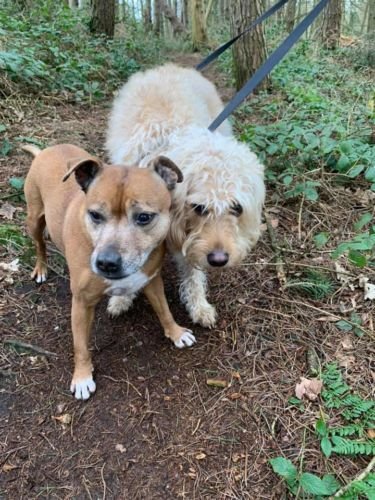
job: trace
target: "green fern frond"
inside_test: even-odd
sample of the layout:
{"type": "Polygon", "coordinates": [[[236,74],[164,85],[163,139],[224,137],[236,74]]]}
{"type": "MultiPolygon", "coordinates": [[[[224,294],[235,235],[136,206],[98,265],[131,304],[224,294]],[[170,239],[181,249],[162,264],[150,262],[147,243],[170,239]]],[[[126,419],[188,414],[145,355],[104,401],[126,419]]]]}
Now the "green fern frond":
{"type": "Polygon", "coordinates": [[[334,291],[334,287],[332,282],[328,276],[322,273],[315,271],[308,271],[299,279],[290,279],[284,288],[292,288],[301,293],[309,296],[315,299],[322,299],[329,295],[334,291]]]}
{"type": "Polygon", "coordinates": [[[330,426],[329,431],[331,435],[337,435],[343,437],[351,436],[356,435],[361,438],[364,436],[364,428],[362,424],[348,424],[348,425],[340,427],[331,427],[330,426]]]}
{"type": "Polygon", "coordinates": [[[337,435],[332,436],[332,441],[334,445],[332,451],[338,454],[343,455],[375,455],[375,440],[363,441],[356,441],[344,438],[337,435]]]}
{"type": "Polygon", "coordinates": [[[375,473],[370,473],[365,479],[353,482],[348,490],[346,490],[344,494],[338,497],[338,500],[356,500],[360,498],[366,498],[372,500],[375,498],[375,473]]]}

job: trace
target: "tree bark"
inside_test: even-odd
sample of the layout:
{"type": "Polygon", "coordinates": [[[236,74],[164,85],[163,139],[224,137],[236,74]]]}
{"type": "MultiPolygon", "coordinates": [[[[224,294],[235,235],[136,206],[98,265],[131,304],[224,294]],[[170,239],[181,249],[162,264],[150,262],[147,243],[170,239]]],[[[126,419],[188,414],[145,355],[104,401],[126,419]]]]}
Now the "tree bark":
{"type": "Polygon", "coordinates": [[[340,43],[341,26],[342,16],[342,0],[331,0],[325,10],[323,19],[322,32],[322,43],[324,48],[332,50],[338,48],[340,43]]]}
{"type": "Polygon", "coordinates": [[[371,67],[375,67],[375,4],[374,0],[368,0],[368,14],[367,27],[368,49],[368,62],[371,67]]]}
{"type": "Polygon", "coordinates": [[[95,33],[104,34],[109,38],[113,38],[114,34],[115,22],[115,0],[92,0],[92,13],[90,23],[90,31],[95,33]]]}
{"type": "Polygon", "coordinates": [[[182,7],[181,5],[182,10],[182,14],[181,18],[182,22],[186,28],[188,27],[189,23],[189,0],[181,0],[182,2],[182,7]]]}
{"type": "Polygon", "coordinates": [[[206,44],[208,39],[204,19],[204,11],[203,0],[191,0],[192,16],[192,44],[193,50],[199,50],[202,46],[206,44]]]}
{"type": "MultiPolygon", "coordinates": [[[[252,30],[236,42],[233,47],[233,70],[237,89],[240,89],[243,85],[255,72],[267,58],[264,33],[262,26],[258,26],[252,30]]],[[[260,0],[237,0],[232,2],[231,13],[231,29],[233,37],[241,32],[255,19],[260,15],[260,0]]],[[[268,77],[258,86],[257,90],[268,88],[271,85],[268,77]]]]}
{"type": "Polygon", "coordinates": [[[285,26],[288,33],[289,33],[293,30],[295,23],[296,18],[296,14],[297,0],[289,0],[286,6],[285,17],[285,26]]]}
{"type": "Polygon", "coordinates": [[[152,7],[151,0],[146,0],[144,8],[143,15],[144,26],[146,30],[147,31],[151,31],[152,27],[152,7]]]}
{"type": "Polygon", "coordinates": [[[159,36],[161,35],[162,25],[162,18],[161,5],[161,1],[159,0],[154,0],[154,30],[155,34],[159,36]]]}
{"type": "Polygon", "coordinates": [[[172,8],[167,4],[165,0],[159,0],[161,9],[165,16],[170,22],[172,27],[173,33],[173,35],[177,35],[179,34],[186,33],[186,30],[184,26],[179,20],[175,14],[172,8]]]}

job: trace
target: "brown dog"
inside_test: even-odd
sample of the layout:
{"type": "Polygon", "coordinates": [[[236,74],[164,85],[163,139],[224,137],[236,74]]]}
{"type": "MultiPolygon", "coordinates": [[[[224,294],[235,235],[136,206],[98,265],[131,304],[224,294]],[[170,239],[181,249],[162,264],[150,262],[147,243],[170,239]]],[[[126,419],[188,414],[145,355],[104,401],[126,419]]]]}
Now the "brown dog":
{"type": "Polygon", "coordinates": [[[57,145],[41,151],[32,145],[23,147],[35,156],[25,182],[25,193],[28,211],[27,226],[36,246],[37,260],[32,276],[38,283],[45,282],[47,273],[46,260],[46,247],[43,234],[46,225],[51,239],[66,257],[70,273],[72,297],[72,325],[75,366],[70,389],[77,399],[87,399],[95,390],[96,386],[92,376],[93,367],[88,346],[95,306],[103,295],[110,295],[114,301],[119,296],[132,296],[143,288],[164,329],[165,335],[171,339],[177,347],[190,346],[196,341],[191,331],[176,324],[168,307],[160,274],[164,252],[164,240],[169,230],[171,197],[169,193],[182,178],[182,174],[173,162],[164,157],[157,157],[146,170],[133,167],[103,165],[99,160],[78,147],[70,145],[57,145]]]}

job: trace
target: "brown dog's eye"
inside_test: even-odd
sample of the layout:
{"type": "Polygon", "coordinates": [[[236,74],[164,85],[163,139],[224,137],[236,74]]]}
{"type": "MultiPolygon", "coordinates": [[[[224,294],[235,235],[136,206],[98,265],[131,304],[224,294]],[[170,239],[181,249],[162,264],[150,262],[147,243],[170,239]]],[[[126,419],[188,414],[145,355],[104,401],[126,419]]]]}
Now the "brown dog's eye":
{"type": "Polygon", "coordinates": [[[146,213],[140,213],[135,216],[135,222],[137,225],[141,225],[143,226],[147,225],[154,219],[156,214],[152,213],[148,213],[144,212],[146,213]]]}
{"type": "Polygon", "coordinates": [[[241,204],[237,203],[236,203],[231,206],[230,210],[232,214],[238,217],[243,213],[243,208],[241,204]]]}
{"type": "Polygon", "coordinates": [[[92,210],[89,210],[88,213],[93,223],[98,224],[102,223],[105,219],[104,216],[100,213],[96,211],[92,210]]]}
{"type": "Polygon", "coordinates": [[[199,205],[193,204],[192,207],[195,213],[200,216],[203,216],[208,214],[208,212],[207,208],[203,205],[199,205]]]}

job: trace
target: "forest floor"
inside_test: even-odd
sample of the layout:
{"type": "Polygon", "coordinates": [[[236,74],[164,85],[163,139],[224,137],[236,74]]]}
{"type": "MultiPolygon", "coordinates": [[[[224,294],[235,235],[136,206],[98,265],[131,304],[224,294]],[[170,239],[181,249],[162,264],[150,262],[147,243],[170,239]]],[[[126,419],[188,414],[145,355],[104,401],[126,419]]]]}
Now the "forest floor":
{"type": "MultiPolygon", "coordinates": [[[[344,213],[350,220],[353,201],[370,211],[374,201],[361,192],[349,198],[345,190],[338,191],[314,205],[293,200],[275,201],[272,191],[268,193],[266,208],[272,231],[265,225],[261,241],[243,265],[220,276],[215,274],[210,279],[210,299],[218,308],[219,320],[216,328],[209,330],[193,326],[198,342],[192,349],[178,350],[165,338],[146,300],[141,295],[127,315],[114,320],[107,317],[105,300],[98,308],[92,339],[97,391],[88,402],[77,402],[68,391],[72,367],[72,345],[70,329],[70,296],[68,276],[60,256],[51,250],[51,273],[47,282],[39,287],[29,279],[32,262],[29,251],[18,272],[1,271],[1,314],[0,380],[1,386],[0,497],[12,500],[36,498],[67,499],[252,499],[279,499],[288,496],[284,484],[273,472],[268,462],[270,458],[283,455],[312,473],[323,474],[327,472],[327,462],[321,452],[313,426],[320,415],[320,401],[305,401],[303,411],[289,402],[301,377],[309,375],[309,356],[314,352],[321,364],[336,360],[344,369],[346,383],[364,396],[371,394],[375,375],[372,321],[367,321],[365,335],[359,336],[339,330],[334,324],[355,302],[358,311],[371,319],[375,306],[363,300],[363,290],[340,286],[328,300],[314,300],[282,287],[282,268],[275,266],[275,251],[284,272],[296,276],[308,266],[335,269],[327,251],[314,249],[306,243],[313,229],[320,227],[340,232],[344,213]],[[53,353],[45,355],[6,342],[15,339],[53,353]],[[218,379],[224,386],[208,385],[207,379],[218,379]]],[[[9,140],[13,143],[29,137],[47,144],[70,142],[101,155],[110,103],[88,106],[73,105],[64,101],[26,98],[15,95],[0,105],[1,118],[8,126],[9,140]]],[[[25,204],[13,196],[8,183],[9,178],[25,176],[30,164],[29,156],[14,148],[2,163],[0,174],[2,208],[7,201],[16,209],[11,219],[2,212],[1,221],[19,227],[24,235],[25,204]]],[[[335,456],[330,460],[328,468],[344,483],[364,469],[370,459],[335,456]]],[[[189,318],[178,300],[178,281],[173,263],[168,260],[165,271],[167,296],[177,321],[189,327],[189,318]]],[[[212,68],[207,74],[219,87],[225,100],[234,92],[219,72],[212,68]]],[[[199,56],[188,55],[177,58],[180,63],[191,65],[199,56]]],[[[1,260],[9,262],[19,253],[8,248],[9,255],[1,254],[1,260]]]]}

